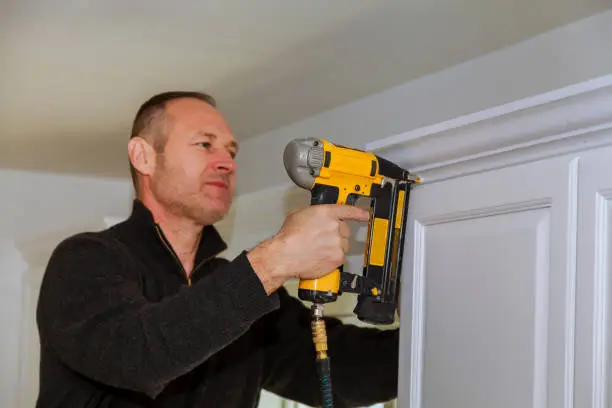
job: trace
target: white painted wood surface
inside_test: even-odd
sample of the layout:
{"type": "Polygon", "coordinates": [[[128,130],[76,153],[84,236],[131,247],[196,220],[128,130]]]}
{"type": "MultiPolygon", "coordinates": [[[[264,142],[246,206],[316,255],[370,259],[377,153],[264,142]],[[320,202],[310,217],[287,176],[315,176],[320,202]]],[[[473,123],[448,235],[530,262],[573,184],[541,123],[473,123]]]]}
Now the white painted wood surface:
{"type": "Polygon", "coordinates": [[[417,187],[411,202],[411,230],[403,286],[400,386],[399,406],[412,408],[446,406],[478,408],[483,407],[580,407],[605,408],[611,405],[610,352],[610,221],[612,214],[612,147],[609,146],[468,175],[417,187]]]}
{"type": "Polygon", "coordinates": [[[501,407],[610,407],[609,266],[608,218],[612,184],[612,76],[609,76],[409,133],[403,137],[371,144],[375,151],[419,172],[426,182],[414,189],[410,206],[411,225],[402,288],[402,331],[399,406],[413,408],[451,406],[460,408],[501,407]]]}
{"type": "Polygon", "coordinates": [[[612,321],[610,312],[611,290],[610,267],[612,262],[610,247],[611,243],[612,199],[612,147],[587,153],[581,156],[580,179],[580,213],[578,235],[578,265],[576,325],[575,402],[574,407],[605,408],[612,406],[612,382],[610,360],[611,345],[610,329],[612,321]]]}
{"type": "Polygon", "coordinates": [[[402,309],[412,327],[402,339],[401,406],[420,407],[563,407],[571,393],[573,355],[575,266],[576,209],[578,160],[572,156],[546,160],[427,185],[415,190],[411,206],[411,255],[403,285],[413,286],[411,296],[406,296],[402,309]]]}

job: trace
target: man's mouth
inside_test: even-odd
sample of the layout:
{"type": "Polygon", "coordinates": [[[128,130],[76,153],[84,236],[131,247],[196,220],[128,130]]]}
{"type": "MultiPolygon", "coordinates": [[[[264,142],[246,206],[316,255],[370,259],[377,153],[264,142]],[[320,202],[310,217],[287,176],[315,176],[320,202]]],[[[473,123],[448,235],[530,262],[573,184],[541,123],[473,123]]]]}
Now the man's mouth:
{"type": "Polygon", "coordinates": [[[222,181],[209,181],[211,182],[207,182],[206,184],[214,186],[225,189],[228,189],[228,185],[222,181]]]}

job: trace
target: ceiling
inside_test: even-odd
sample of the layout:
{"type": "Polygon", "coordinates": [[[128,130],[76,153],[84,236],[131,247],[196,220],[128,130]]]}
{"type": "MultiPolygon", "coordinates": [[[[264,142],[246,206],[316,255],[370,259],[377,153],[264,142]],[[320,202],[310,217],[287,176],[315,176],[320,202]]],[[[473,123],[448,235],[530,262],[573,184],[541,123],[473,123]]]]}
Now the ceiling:
{"type": "Polygon", "coordinates": [[[132,117],[141,102],[154,93],[172,89],[202,90],[214,94],[240,141],[312,115],[523,40],[556,27],[612,7],[611,0],[415,0],[407,1],[361,0],[313,1],[291,0],[238,0],[208,1],[114,0],[98,1],[0,0],[0,168],[10,168],[127,177],[126,141],[132,117]]]}

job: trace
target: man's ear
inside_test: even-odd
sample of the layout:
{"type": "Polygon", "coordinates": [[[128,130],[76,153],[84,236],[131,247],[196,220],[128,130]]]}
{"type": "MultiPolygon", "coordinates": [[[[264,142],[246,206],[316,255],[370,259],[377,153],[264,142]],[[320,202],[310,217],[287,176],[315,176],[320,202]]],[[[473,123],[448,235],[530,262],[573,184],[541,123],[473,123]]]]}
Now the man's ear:
{"type": "Polygon", "coordinates": [[[144,139],[140,137],[134,137],[129,140],[128,145],[128,150],[129,158],[132,164],[137,171],[144,175],[151,175],[155,167],[155,152],[152,146],[144,139]]]}

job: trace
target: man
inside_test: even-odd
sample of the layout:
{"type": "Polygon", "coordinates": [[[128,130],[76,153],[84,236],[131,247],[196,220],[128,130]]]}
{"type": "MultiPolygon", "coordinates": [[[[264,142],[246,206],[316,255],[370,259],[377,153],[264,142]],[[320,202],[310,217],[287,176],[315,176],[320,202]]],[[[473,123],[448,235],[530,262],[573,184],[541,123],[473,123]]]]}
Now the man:
{"type": "MultiPolygon", "coordinates": [[[[128,149],[136,194],[130,219],[106,230],[76,234],[60,243],[52,254],[42,283],[37,312],[41,349],[39,408],[130,407],[256,407],[261,389],[313,406],[320,404],[320,393],[311,334],[309,310],[281,286],[290,278],[317,278],[343,264],[350,231],[344,220],[368,220],[368,213],[355,206],[315,206],[289,215],[276,235],[229,261],[217,256],[227,247],[212,225],[228,213],[234,192],[238,144],[211,96],[193,92],[171,92],[154,96],[141,107],[136,116],[128,149]]],[[[368,405],[396,397],[397,383],[398,332],[344,325],[334,318],[327,318],[333,387],[337,407],[368,405]]]]}

